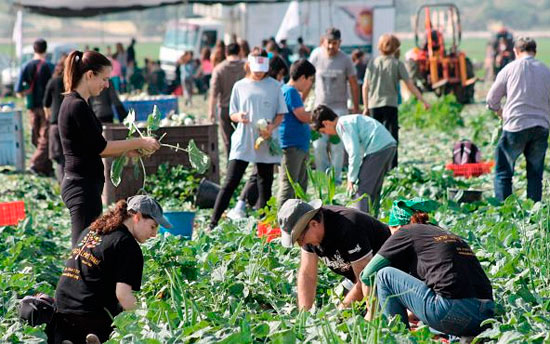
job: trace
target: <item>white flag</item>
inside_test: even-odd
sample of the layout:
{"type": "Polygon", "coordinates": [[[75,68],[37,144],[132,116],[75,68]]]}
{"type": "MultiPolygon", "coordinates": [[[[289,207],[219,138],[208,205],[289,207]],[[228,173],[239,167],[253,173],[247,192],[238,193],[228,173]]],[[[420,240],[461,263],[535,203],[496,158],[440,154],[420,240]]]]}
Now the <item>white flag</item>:
{"type": "Polygon", "coordinates": [[[13,34],[12,39],[15,44],[15,50],[17,59],[21,59],[22,52],[23,38],[23,27],[22,29],[23,15],[22,10],[18,10],[16,19],[13,30],[13,34]]]}
{"type": "Polygon", "coordinates": [[[276,36],[276,41],[279,42],[283,39],[288,39],[291,31],[300,27],[300,22],[299,5],[297,1],[292,1],[289,5],[284,17],[282,21],[276,36]]]}

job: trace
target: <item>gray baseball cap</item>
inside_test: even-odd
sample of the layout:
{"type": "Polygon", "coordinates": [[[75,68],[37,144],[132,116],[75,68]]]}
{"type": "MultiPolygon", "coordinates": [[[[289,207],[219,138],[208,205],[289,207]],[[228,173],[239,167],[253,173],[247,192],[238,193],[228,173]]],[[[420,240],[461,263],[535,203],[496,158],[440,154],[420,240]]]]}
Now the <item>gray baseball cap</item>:
{"type": "Polygon", "coordinates": [[[319,199],[315,199],[308,203],[298,199],[288,199],[281,207],[278,213],[278,222],[281,229],[281,242],[284,247],[292,247],[293,245],[303,232],[312,218],[318,213],[322,205],[322,201],[319,199]]]}
{"type": "Polygon", "coordinates": [[[138,195],[127,198],[127,209],[139,212],[150,217],[158,224],[163,227],[168,229],[172,228],[172,224],[168,220],[163,214],[163,210],[159,203],[148,195],[138,195]]]}

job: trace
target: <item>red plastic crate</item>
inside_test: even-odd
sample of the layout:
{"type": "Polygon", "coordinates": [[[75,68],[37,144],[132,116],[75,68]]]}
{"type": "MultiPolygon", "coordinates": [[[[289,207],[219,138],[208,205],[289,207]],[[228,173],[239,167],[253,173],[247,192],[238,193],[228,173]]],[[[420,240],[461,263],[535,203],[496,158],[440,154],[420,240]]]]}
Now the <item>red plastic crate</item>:
{"type": "Polygon", "coordinates": [[[19,221],[25,218],[25,210],[23,201],[17,201],[13,202],[0,203],[0,226],[17,225],[19,221]]]}
{"type": "Polygon", "coordinates": [[[494,165],[494,161],[486,161],[488,162],[473,163],[469,163],[458,165],[460,164],[447,164],[446,169],[453,171],[454,176],[462,176],[467,178],[480,176],[481,175],[490,173],[494,165]]]}
{"type": "Polygon", "coordinates": [[[273,229],[270,225],[263,222],[258,222],[258,227],[257,236],[260,238],[266,237],[268,243],[270,242],[281,235],[281,229],[277,227],[273,229]]]}

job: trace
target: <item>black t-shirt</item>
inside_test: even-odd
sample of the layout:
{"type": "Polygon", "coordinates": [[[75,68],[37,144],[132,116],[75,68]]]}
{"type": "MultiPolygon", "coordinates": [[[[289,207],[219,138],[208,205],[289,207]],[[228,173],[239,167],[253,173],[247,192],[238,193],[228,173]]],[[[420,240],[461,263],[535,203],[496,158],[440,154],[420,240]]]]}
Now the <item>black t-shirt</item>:
{"type": "Polygon", "coordinates": [[[76,177],[89,178],[96,180],[104,180],[104,166],[100,154],[105,149],[107,142],[102,135],[102,126],[100,122],[96,117],[88,103],[76,92],[66,94],[59,110],[58,124],[65,159],[65,173],[70,176],[76,177]]]}
{"type": "Polygon", "coordinates": [[[105,308],[114,316],[121,312],[121,308],[116,297],[116,286],[118,282],[130,285],[134,291],[139,291],[141,286],[142,272],[144,263],[142,253],[139,245],[126,227],[123,225],[114,231],[104,235],[100,235],[87,229],[83,231],[79,238],[78,245],[71,252],[57,286],[55,298],[59,312],[70,314],[103,316],[105,308]]]}
{"type": "Polygon", "coordinates": [[[22,69],[15,87],[15,92],[23,92],[26,84],[26,90],[30,87],[34,81],[32,93],[33,103],[33,108],[38,108],[43,106],[42,102],[47,84],[53,74],[54,66],[52,63],[45,61],[37,59],[33,59],[26,64],[22,69]],[[42,63],[39,70],[37,72],[37,68],[41,61],[42,63]]]}
{"type": "Polygon", "coordinates": [[[458,236],[433,225],[411,224],[401,228],[385,242],[378,254],[390,261],[392,265],[408,266],[411,271],[416,271],[419,278],[438,294],[444,297],[454,299],[469,298],[492,299],[492,290],[490,282],[475,255],[466,242],[458,236]]]}
{"type": "Polygon", "coordinates": [[[367,256],[376,254],[385,241],[390,237],[390,231],[388,226],[365,213],[355,209],[338,206],[323,206],[321,210],[323,217],[325,232],[324,238],[319,246],[308,245],[304,245],[302,249],[309,253],[313,253],[320,257],[331,270],[355,282],[356,278],[351,264],[367,256]]]}
{"type": "Polygon", "coordinates": [[[48,81],[45,92],[43,100],[43,107],[50,108],[51,112],[50,123],[53,124],[57,124],[58,120],[58,115],[61,104],[63,100],[63,95],[64,90],[63,79],[62,77],[53,77],[48,81]]]}

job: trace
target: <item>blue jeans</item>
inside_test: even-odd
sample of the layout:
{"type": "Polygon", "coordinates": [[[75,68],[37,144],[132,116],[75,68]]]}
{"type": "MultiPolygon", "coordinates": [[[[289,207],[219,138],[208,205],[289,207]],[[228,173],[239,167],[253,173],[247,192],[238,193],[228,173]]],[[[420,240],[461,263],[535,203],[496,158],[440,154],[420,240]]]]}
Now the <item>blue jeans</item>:
{"type": "Polygon", "coordinates": [[[398,269],[391,267],[386,267],[378,271],[376,278],[377,291],[379,302],[384,314],[388,317],[400,315],[403,322],[408,326],[407,309],[414,313],[423,323],[440,332],[457,336],[472,336],[481,332],[480,323],[494,315],[494,302],[490,300],[482,300],[474,298],[456,299],[448,299],[437,294],[422,281],[398,269]]]}
{"type": "Polygon", "coordinates": [[[497,146],[495,156],[496,161],[494,185],[496,198],[502,201],[512,194],[512,178],[514,174],[514,169],[515,163],[519,155],[523,153],[526,159],[527,179],[527,197],[535,201],[540,201],[542,196],[542,180],[544,168],[544,161],[548,143],[549,130],[538,126],[515,132],[503,131],[497,146]]]}

